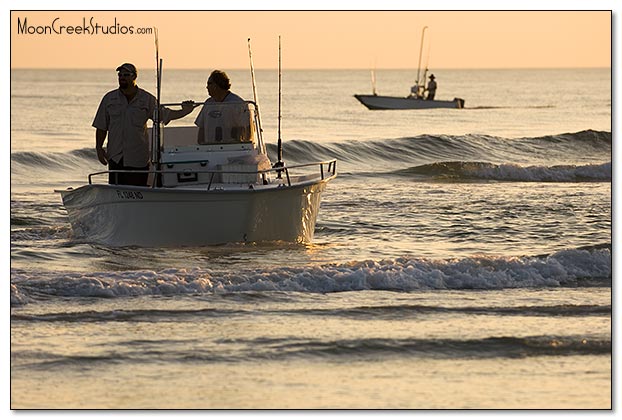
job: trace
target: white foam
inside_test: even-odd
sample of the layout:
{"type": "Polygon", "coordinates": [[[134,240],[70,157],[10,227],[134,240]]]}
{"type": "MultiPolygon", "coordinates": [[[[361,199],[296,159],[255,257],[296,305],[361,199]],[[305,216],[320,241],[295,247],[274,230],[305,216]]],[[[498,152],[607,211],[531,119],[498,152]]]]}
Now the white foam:
{"type": "Polygon", "coordinates": [[[377,261],[370,260],[321,266],[291,267],[249,270],[237,272],[218,272],[201,268],[187,269],[168,269],[160,272],[150,271],[102,272],[87,274],[64,272],[43,272],[35,273],[13,272],[11,282],[11,303],[15,305],[25,304],[33,300],[32,296],[45,295],[69,297],[102,297],[107,298],[149,295],[173,295],[257,291],[280,291],[326,293],[346,291],[379,290],[409,291],[431,289],[493,289],[531,287],[555,287],[584,279],[611,279],[611,249],[605,249],[561,251],[546,257],[480,257],[455,260],[434,260],[414,258],[401,258],[377,261]]]}

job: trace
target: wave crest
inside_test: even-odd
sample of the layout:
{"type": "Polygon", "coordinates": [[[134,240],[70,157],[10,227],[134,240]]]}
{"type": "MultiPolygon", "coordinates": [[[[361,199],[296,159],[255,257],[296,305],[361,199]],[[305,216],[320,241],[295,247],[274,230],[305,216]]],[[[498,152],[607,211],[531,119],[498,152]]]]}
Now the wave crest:
{"type": "Polygon", "coordinates": [[[402,257],[396,259],[377,261],[365,261],[317,266],[249,270],[234,273],[213,271],[208,269],[170,269],[159,272],[150,271],[108,272],[87,274],[73,273],[28,273],[13,270],[11,277],[11,303],[18,304],[25,302],[33,296],[85,297],[113,298],[117,297],[151,295],[175,295],[203,293],[275,292],[297,292],[328,293],[365,290],[408,291],[436,289],[489,289],[578,286],[611,286],[611,251],[609,246],[561,251],[547,256],[525,257],[489,257],[485,256],[455,260],[434,260],[402,257]]]}
{"type": "Polygon", "coordinates": [[[538,165],[522,166],[515,164],[496,164],[488,162],[470,162],[457,161],[453,162],[440,162],[418,166],[394,172],[400,175],[418,175],[457,180],[481,179],[486,180],[533,182],[608,182],[612,180],[612,171],[611,162],[602,164],[542,166],[538,165]]]}
{"type": "MultiPolygon", "coordinates": [[[[441,165],[459,161],[474,167],[479,162],[505,162],[510,155],[514,162],[537,162],[547,161],[565,163],[609,161],[611,157],[611,133],[591,130],[579,132],[529,138],[517,138],[511,139],[493,136],[476,134],[460,135],[420,135],[405,138],[364,141],[338,142],[292,140],[285,142],[283,149],[285,161],[291,164],[308,162],[311,156],[313,160],[323,160],[335,158],[344,163],[356,164],[358,168],[377,167],[377,163],[390,163],[394,168],[414,165],[429,165],[436,161],[441,165]]],[[[99,168],[94,148],[84,148],[65,153],[35,152],[16,152],[11,154],[11,162],[19,169],[26,171],[34,169],[41,170],[71,169],[77,166],[88,168],[99,168]]],[[[481,163],[479,170],[486,169],[490,171],[503,172],[500,176],[512,179],[510,175],[520,170],[510,164],[494,166],[490,163],[488,168],[483,168],[481,163]]],[[[267,147],[271,160],[276,160],[277,149],[275,144],[269,143],[267,147]]],[[[567,179],[573,176],[591,178],[591,173],[583,174],[580,167],[574,175],[566,175],[567,179]]],[[[555,167],[554,171],[558,173],[565,169],[555,167]]],[[[524,173],[519,179],[528,178],[524,173]]],[[[546,166],[539,171],[547,171],[546,166]]],[[[603,180],[602,175],[596,180],[603,180]]],[[[553,179],[560,175],[554,174],[553,179]]]]}

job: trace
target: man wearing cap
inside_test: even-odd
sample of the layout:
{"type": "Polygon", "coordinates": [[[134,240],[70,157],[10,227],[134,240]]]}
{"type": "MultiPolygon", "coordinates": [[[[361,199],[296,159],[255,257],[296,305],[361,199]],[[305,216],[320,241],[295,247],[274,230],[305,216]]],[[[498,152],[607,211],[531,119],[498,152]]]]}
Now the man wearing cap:
{"type": "Polygon", "coordinates": [[[429,100],[434,100],[435,94],[437,88],[437,84],[435,81],[435,77],[432,73],[429,77],[430,80],[427,87],[428,94],[426,99],[429,100]]]}
{"type": "MultiPolygon", "coordinates": [[[[150,146],[146,123],[148,119],[152,119],[157,102],[156,97],[136,85],[137,69],[133,64],[125,63],[117,67],[119,88],[109,92],[102,99],[92,125],[96,128],[96,149],[98,158],[101,163],[109,166],[109,170],[144,171],[149,170],[149,154],[150,146]],[[107,135],[107,148],[103,146],[107,135]]],[[[138,185],[147,186],[148,173],[129,173],[109,173],[109,184],[138,185]]],[[[173,110],[163,107],[160,113],[160,120],[166,124],[172,120],[180,118],[192,112],[194,108],[192,101],[184,101],[181,110],[173,110]]]]}

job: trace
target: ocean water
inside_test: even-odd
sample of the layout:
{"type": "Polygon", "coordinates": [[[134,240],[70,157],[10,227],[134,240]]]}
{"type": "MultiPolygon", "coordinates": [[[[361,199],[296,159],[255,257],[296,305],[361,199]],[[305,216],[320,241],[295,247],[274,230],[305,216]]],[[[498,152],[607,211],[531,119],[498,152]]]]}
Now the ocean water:
{"type": "MultiPolygon", "coordinates": [[[[95,158],[92,120],[102,95],[116,86],[116,73],[111,70],[12,70],[11,75],[11,183],[10,354],[11,408],[16,409],[182,409],[307,409],[610,409],[612,405],[612,124],[611,71],[607,69],[521,70],[435,70],[439,99],[465,98],[464,110],[368,111],[352,95],[371,92],[369,71],[283,71],[282,130],[285,162],[290,164],[337,158],[339,175],[324,193],[313,244],[233,244],[196,248],[115,248],[73,239],[69,222],[56,189],[82,185],[88,173],[104,169],[95,158]]],[[[206,71],[164,70],[163,103],[205,99],[206,71]]],[[[276,157],[277,71],[257,71],[258,98],[270,156],[276,157]]],[[[376,70],[379,94],[406,95],[415,76],[412,70],[376,70]]],[[[229,71],[235,93],[252,99],[249,71],[229,71]]],[[[140,73],[139,85],[155,93],[153,72],[146,69],[140,73]]],[[[192,123],[195,114],[174,124],[192,123]]]]}

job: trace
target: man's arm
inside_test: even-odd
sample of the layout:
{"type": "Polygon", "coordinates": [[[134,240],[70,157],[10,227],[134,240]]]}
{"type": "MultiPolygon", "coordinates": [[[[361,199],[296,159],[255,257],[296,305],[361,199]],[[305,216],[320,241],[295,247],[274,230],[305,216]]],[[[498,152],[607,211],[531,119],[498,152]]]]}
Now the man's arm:
{"type": "Polygon", "coordinates": [[[166,119],[162,119],[165,124],[172,120],[175,120],[183,117],[189,114],[193,111],[195,106],[193,101],[190,100],[182,102],[182,109],[178,110],[173,110],[166,108],[163,108],[167,110],[166,119]]]}
{"type": "Polygon", "coordinates": [[[107,165],[108,163],[106,152],[103,147],[104,142],[108,131],[97,128],[96,131],[96,148],[97,156],[99,160],[103,165],[107,165]]]}

